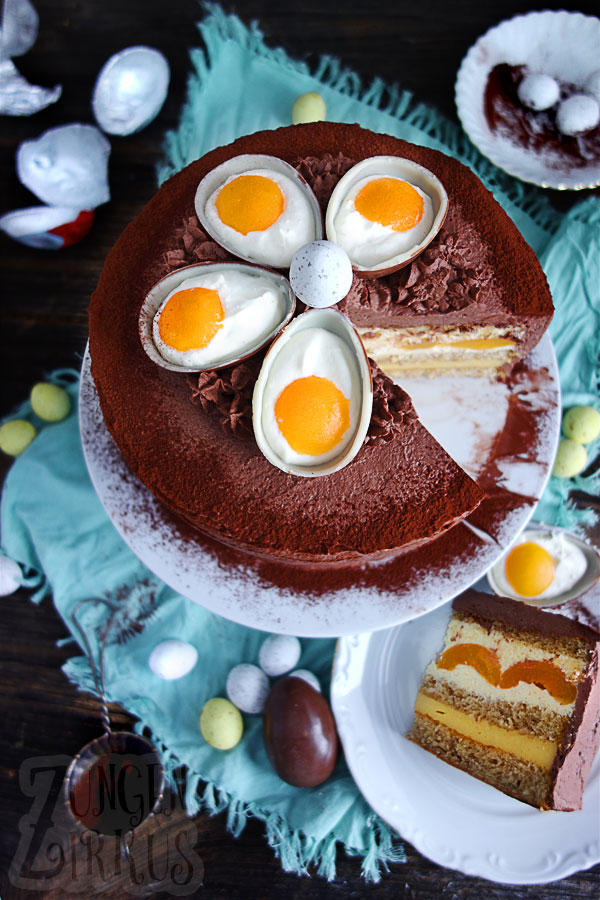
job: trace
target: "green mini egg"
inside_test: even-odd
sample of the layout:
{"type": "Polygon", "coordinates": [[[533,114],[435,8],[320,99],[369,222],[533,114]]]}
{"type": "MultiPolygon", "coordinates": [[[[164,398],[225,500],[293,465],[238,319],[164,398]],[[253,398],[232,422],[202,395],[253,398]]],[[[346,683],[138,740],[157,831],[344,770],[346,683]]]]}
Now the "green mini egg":
{"type": "Polygon", "coordinates": [[[568,438],[579,443],[584,444],[590,443],[600,436],[600,412],[593,407],[589,406],[575,406],[567,411],[564,416],[562,424],[562,432],[568,438]]]}
{"type": "Polygon", "coordinates": [[[202,735],[209,745],[220,750],[227,750],[236,746],[242,737],[243,729],[243,719],[238,709],[228,700],[224,698],[216,697],[206,702],[202,710],[200,718],[200,728],[202,735]]]}
{"type": "Polygon", "coordinates": [[[299,96],[293,104],[291,115],[293,124],[303,124],[312,122],[323,121],[326,117],[326,105],[322,96],[316,92],[309,92],[299,96]]]}
{"type": "Polygon", "coordinates": [[[0,428],[0,450],[9,455],[14,456],[20,455],[32,441],[35,437],[37,432],[34,426],[26,420],[14,419],[3,424],[0,428]]]}
{"type": "Polygon", "coordinates": [[[31,392],[30,398],[33,410],[37,416],[45,421],[52,422],[57,422],[63,420],[70,413],[71,402],[68,393],[60,386],[50,383],[41,382],[34,385],[31,392]]]}
{"type": "Polygon", "coordinates": [[[559,444],[555,461],[552,471],[552,476],[560,478],[571,478],[578,474],[585,468],[587,461],[587,453],[584,447],[579,443],[573,440],[567,439],[562,439],[559,444]]]}

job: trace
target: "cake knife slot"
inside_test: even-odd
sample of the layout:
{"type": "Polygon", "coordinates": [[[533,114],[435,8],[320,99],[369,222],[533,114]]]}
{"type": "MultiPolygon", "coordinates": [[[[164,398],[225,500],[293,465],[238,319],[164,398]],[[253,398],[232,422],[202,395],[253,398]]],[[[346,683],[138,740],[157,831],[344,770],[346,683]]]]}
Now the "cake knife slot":
{"type": "Polygon", "coordinates": [[[462,524],[466,526],[470,530],[485,543],[490,544],[497,546],[501,546],[499,542],[491,535],[487,532],[471,523],[466,518],[462,520],[462,524]]]}

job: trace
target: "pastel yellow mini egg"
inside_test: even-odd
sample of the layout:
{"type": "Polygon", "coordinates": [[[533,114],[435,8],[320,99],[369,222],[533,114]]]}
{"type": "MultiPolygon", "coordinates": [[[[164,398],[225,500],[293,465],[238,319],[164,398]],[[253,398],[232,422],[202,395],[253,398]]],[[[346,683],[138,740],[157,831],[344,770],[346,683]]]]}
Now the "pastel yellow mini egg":
{"type": "Polygon", "coordinates": [[[11,456],[19,456],[33,440],[37,433],[35,427],[26,420],[14,419],[3,424],[0,428],[0,450],[11,456]]]}
{"type": "Polygon", "coordinates": [[[66,390],[58,385],[42,382],[34,385],[31,392],[30,399],[34,413],[40,418],[45,421],[52,422],[59,422],[68,416],[71,406],[70,398],[66,390]]]}
{"type": "Polygon", "coordinates": [[[292,107],[291,115],[293,124],[302,124],[326,120],[326,104],[322,96],[316,92],[308,92],[299,96],[295,101],[292,107]]]}
{"type": "Polygon", "coordinates": [[[562,424],[562,432],[568,438],[583,444],[587,444],[593,441],[600,436],[600,412],[593,407],[589,406],[574,406],[565,413],[562,424]]]}
{"type": "Polygon", "coordinates": [[[559,444],[556,457],[552,471],[552,476],[560,478],[572,478],[581,472],[585,468],[587,461],[587,453],[582,444],[570,439],[562,439],[559,444]]]}
{"type": "Polygon", "coordinates": [[[237,746],[243,734],[243,720],[239,711],[228,699],[217,697],[207,701],[202,710],[200,718],[200,728],[202,735],[209,745],[220,750],[227,750],[237,746]]]}

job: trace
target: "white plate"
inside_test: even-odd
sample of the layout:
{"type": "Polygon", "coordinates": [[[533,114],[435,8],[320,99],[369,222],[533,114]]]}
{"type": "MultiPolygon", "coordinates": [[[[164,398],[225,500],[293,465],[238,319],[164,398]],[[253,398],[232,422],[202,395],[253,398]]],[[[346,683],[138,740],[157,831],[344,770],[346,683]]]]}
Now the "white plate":
{"type": "Polygon", "coordinates": [[[444,762],[403,737],[412,725],[414,704],[424,669],[441,647],[451,612],[450,603],[431,613],[387,631],[341,638],[338,642],[331,687],[331,701],[346,760],[361,792],[377,813],[428,858],[440,865],[501,883],[530,884],[550,882],[591,866],[600,861],[600,758],[596,759],[586,786],[581,812],[542,812],[512,798],[444,762]]]}
{"type": "Polygon", "coordinates": [[[580,83],[600,65],[600,19],[578,13],[545,11],[529,13],[503,22],[488,31],[475,42],[463,60],[457,76],[455,95],[458,114],[464,129],[471,140],[486,157],[510,174],[539,186],[561,189],[584,189],[600,184],[600,162],[579,168],[552,165],[543,155],[518,145],[490,129],[485,115],[484,98],[489,73],[498,64],[521,65],[526,64],[535,71],[543,72],[573,83],[580,83]]]}
{"type": "MultiPolygon", "coordinates": [[[[82,369],[79,409],[80,429],[86,462],[97,494],[120,535],[147,567],[179,593],[226,618],[255,628],[301,636],[332,636],[385,628],[434,609],[477,581],[500,556],[530,519],[536,500],[527,500],[495,517],[494,540],[461,523],[425,547],[388,562],[331,573],[319,572],[318,583],[309,569],[296,570],[291,580],[292,566],[256,563],[250,556],[238,554],[234,561],[221,546],[185,531],[130,471],[104,424],[86,353],[82,369]],[[304,572],[301,588],[296,572],[304,572]]],[[[492,467],[496,484],[536,499],[543,491],[553,462],[560,426],[560,397],[555,356],[548,334],[528,358],[521,374],[506,384],[471,378],[412,379],[404,385],[412,397],[423,424],[474,478],[492,467]],[[515,456],[498,449],[496,443],[505,428],[506,418],[517,408],[527,416],[533,430],[526,447],[522,441],[515,456]]],[[[477,525],[479,509],[472,517],[477,525]]]]}

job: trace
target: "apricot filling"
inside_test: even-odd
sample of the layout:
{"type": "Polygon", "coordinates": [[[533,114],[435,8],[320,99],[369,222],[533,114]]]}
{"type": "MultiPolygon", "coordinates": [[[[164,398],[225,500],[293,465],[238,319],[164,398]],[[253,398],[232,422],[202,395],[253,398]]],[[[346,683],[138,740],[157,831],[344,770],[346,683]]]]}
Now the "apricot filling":
{"type": "Polygon", "coordinates": [[[576,687],[568,681],[562,671],[551,662],[528,660],[514,664],[502,672],[499,660],[495,651],[477,644],[467,643],[452,646],[446,649],[438,660],[437,668],[451,670],[462,664],[471,666],[491,685],[505,690],[514,687],[520,682],[533,684],[546,691],[558,702],[564,705],[572,703],[576,695],[576,687]]]}

